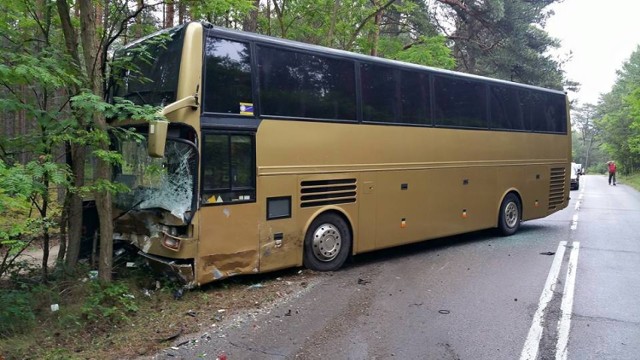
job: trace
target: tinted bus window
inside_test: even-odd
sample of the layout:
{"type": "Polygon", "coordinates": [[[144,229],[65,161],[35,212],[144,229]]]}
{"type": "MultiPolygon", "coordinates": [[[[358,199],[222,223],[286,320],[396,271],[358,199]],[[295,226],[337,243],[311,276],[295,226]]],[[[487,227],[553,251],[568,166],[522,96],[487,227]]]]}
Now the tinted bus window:
{"type": "Polygon", "coordinates": [[[532,130],[536,132],[549,132],[546,114],[546,94],[545,94],[531,90],[532,91],[523,91],[520,100],[522,102],[523,106],[524,117],[531,125],[532,130]]]}
{"type": "Polygon", "coordinates": [[[402,122],[397,117],[400,105],[400,89],[399,84],[400,80],[396,70],[391,68],[367,64],[361,65],[361,78],[363,111],[364,121],[389,122],[402,122]]]}
{"type": "Polygon", "coordinates": [[[203,203],[223,203],[237,201],[255,200],[255,178],[254,169],[255,163],[253,143],[253,136],[249,135],[221,134],[205,134],[203,142],[202,190],[203,194],[202,199],[203,203]]]}
{"type": "Polygon", "coordinates": [[[548,131],[558,133],[567,133],[566,100],[564,95],[556,94],[547,94],[547,100],[545,109],[547,113],[545,113],[547,121],[548,131]]]}
{"type": "Polygon", "coordinates": [[[518,93],[516,90],[509,87],[496,85],[490,85],[490,127],[496,129],[521,130],[526,130],[529,128],[525,124],[518,97],[518,93]]]}
{"type": "Polygon", "coordinates": [[[115,62],[112,69],[114,77],[114,96],[123,97],[138,105],[164,106],[176,101],[178,80],[184,37],[184,26],[180,26],[154,35],[141,43],[136,43],[115,52],[114,60],[130,57],[130,60],[123,63],[115,62]]]}
{"type": "Polygon", "coordinates": [[[400,71],[401,81],[401,86],[402,118],[404,123],[418,124],[423,125],[431,125],[430,110],[430,97],[429,74],[424,72],[400,71]]]}
{"type": "Polygon", "coordinates": [[[329,57],[267,47],[259,47],[258,54],[261,106],[263,115],[326,119],[349,120],[356,120],[355,72],[353,61],[330,58],[329,57]]]}
{"type": "Polygon", "coordinates": [[[368,64],[363,64],[361,68],[361,75],[364,121],[417,124],[430,124],[429,113],[429,89],[428,74],[408,71],[397,70],[387,67],[368,64]]]}
{"type": "Polygon", "coordinates": [[[439,76],[434,76],[434,86],[435,106],[434,113],[436,125],[462,127],[487,128],[486,93],[486,88],[485,84],[475,81],[439,76]]]}
{"type": "Polygon", "coordinates": [[[214,37],[207,37],[205,44],[205,71],[204,112],[210,112],[252,115],[246,109],[253,106],[251,78],[250,52],[248,44],[214,37]]]}

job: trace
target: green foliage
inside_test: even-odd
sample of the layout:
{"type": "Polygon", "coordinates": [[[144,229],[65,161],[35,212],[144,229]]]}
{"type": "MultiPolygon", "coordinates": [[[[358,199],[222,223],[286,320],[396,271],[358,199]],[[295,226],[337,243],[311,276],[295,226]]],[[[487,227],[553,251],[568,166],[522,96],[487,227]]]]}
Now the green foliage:
{"type": "Polygon", "coordinates": [[[36,315],[33,310],[33,298],[30,292],[15,290],[0,290],[0,315],[0,337],[9,337],[18,334],[24,333],[28,331],[35,325],[36,315]]]}
{"type": "Polygon", "coordinates": [[[67,185],[68,174],[65,166],[50,161],[47,157],[43,156],[37,161],[31,161],[25,165],[17,164],[10,166],[0,159],[0,219],[0,247],[5,250],[0,257],[0,277],[10,272],[15,272],[20,265],[16,261],[18,257],[34,239],[41,236],[56,224],[52,217],[45,215],[37,217],[29,216],[33,209],[41,206],[42,199],[49,196],[50,187],[59,185],[63,186],[67,185]]]}
{"type": "Polygon", "coordinates": [[[640,191],[640,173],[633,173],[635,174],[630,174],[625,176],[621,176],[619,181],[622,182],[627,185],[631,186],[638,191],[640,191]]]}
{"type": "Polygon", "coordinates": [[[193,2],[190,8],[190,12],[195,19],[201,18],[218,25],[229,27],[239,26],[240,24],[233,19],[243,19],[249,11],[253,9],[253,0],[217,0],[215,1],[205,1],[193,2]]]}
{"type": "Polygon", "coordinates": [[[597,110],[602,115],[596,122],[596,127],[600,131],[604,149],[610,157],[618,162],[620,170],[623,174],[635,173],[640,171],[640,46],[631,55],[628,61],[623,64],[622,69],[618,71],[618,77],[611,91],[603,96],[597,110]]]}
{"type": "Polygon", "coordinates": [[[455,66],[455,59],[452,57],[451,50],[446,44],[447,41],[445,37],[439,35],[432,37],[421,36],[418,41],[410,46],[403,45],[397,38],[387,38],[381,39],[380,46],[381,52],[391,59],[428,66],[447,69],[453,69],[455,66]]]}
{"type": "Polygon", "coordinates": [[[463,1],[464,7],[452,2],[437,0],[439,15],[448,19],[448,24],[455,24],[455,30],[450,38],[453,42],[453,53],[456,59],[457,70],[529,84],[559,89],[566,83],[562,69],[562,62],[548,55],[548,51],[559,46],[559,42],[548,35],[543,29],[544,23],[551,13],[548,6],[557,1],[497,0],[485,1],[477,0],[463,1]]]}
{"type": "Polygon", "coordinates": [[[90,291],[82,308],[82,313],[89,321],[112,324],[116,324],[128,320],[127,315],[138,311],[138,306],[128,286],[122,282],[114,282],[107,284],[103,284],[97,281],[92,281],[89,287],[90,291]]]}

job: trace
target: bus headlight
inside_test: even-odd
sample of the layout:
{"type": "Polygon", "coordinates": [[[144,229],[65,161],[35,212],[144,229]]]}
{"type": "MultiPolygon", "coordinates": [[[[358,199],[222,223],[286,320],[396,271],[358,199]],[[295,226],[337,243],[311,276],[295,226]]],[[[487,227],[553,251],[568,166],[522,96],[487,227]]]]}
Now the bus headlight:
{"type": "Polygon", "coordinates": [[[164,231],[161,233],[163,234],[163,238],[161,242],[162,245],[167,248],[173,251],[180,251],[181,241],[182,243],[181,238],[171,235],[164,231]]]}

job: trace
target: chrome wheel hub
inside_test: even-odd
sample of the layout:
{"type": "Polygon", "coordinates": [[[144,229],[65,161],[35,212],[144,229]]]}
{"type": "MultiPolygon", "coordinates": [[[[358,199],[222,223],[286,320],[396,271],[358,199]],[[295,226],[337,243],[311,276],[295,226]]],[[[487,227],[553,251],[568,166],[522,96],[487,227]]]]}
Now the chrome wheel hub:
{"type": "Polygon", "coordinates": [[[517,204],[513,202],[509,202],[506,206],[504,212],[504,217],[506,225],[510,228],[514,228],[517,224],[519,217],[519,213],[517,204]]]}
{"type": "Polygon", "coordinates": [[[319,261],[327,262],[336,258],[340,251],[342,240],[339,230],[333,224],[326,223],[318,227],[313,234],[313,243],[312,241],[314,255],[319,261]]]}

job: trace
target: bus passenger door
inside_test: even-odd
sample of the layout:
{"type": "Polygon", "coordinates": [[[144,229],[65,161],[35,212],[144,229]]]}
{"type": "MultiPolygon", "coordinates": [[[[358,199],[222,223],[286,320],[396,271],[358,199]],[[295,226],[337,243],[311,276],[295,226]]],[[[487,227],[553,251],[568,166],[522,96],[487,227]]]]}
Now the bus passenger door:
{"type": "Polygon", "coordinates": [[[196,260],[196,278],[209,281],[238,274],[254,273],[258,271],[259,261],[258,246],[259,246],[257,221],[259,214],[259,207],[256,200],[255,147],[255,134],[243,132],[203,131],[201,177],[199,232],[198,256],[196,260]]]}

